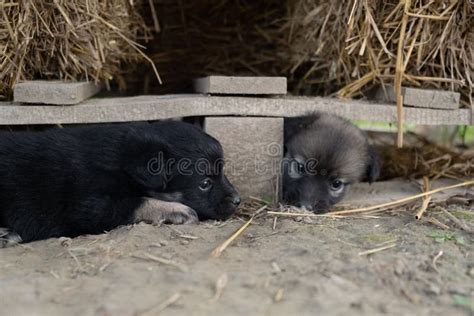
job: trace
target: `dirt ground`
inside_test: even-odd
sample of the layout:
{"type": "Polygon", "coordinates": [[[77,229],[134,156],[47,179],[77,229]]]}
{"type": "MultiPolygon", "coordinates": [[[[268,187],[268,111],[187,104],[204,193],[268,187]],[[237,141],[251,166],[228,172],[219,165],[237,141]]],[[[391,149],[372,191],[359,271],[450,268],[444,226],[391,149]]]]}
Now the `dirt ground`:
{"type": "MultiPolygon", "coordinates": [[[[318,217],[308,221],[280,218],[274,223],[274,217],[267,215],[259,218],[218,258],[211,258],[210,253],[243,224],[247,217],[237,216],[227,222],[203,222],[198,225],[180,226],[154,226],[143,224],[119,228],[107,234],[69,239],[51,239],[0,250],[0,315],[293,315],[469,315],[473,313],[474,277],[473,236],[457,228],[440,212],[433,211],[425,217],[434,217],[451,227],[445,230],[428,223],[414,220],[414,210],[405,209],[370,217],[356,217],[338,218],[318,217]],[[366,256],[360,252],[385,246],[390,248],[366,256]]],[[[472,207],[455,205],[447,209],[468,224],[474,225],[474,211],[472,207]]],[[[370,195],[378,192],[376,186],[371,188],[370,195]]]]}

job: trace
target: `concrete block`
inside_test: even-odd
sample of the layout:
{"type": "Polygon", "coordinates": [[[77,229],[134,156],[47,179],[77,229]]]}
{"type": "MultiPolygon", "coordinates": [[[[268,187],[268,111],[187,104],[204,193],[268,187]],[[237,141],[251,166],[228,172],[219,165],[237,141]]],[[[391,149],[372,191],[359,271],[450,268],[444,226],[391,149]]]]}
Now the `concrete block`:
{"type": "Polygon", "coordinates": [[[38,104],[36,103],[59,105],[70,105],[79,103],[91,97],[100,91],[100,87],[91,82],[75,82],[53,81],[39,81],[27,81],[14,85],[14,102],[29,103],[38,104]]]}
{"type": "Polygon", "coordinates": [[[234,95],[238,94],[243,95],[279,95],[287,93],[287,81],[285,77],[249,77],[227,76],[210,76],[197,79],[194,82],[195,91],[199,93],[212,94],[221,94],[234,95]]]}
{"type": "Polygon", "coordinates": [[[226,164],[225,169],[227,176],[243,198],[251,196],[262,198],[270,198],[274,201],[278,200],[281,191],[280,176],[280,167],[283,154],[283,118],[237,117],[206,117],[205,122],[205,131],[220,141],[223,147],[226,164]]]}
{"type": "MultiPolygon", "coordinates": [[[[404,98],[404,105],[423,108],[444,109],[459,109],[460,105],[460,93],[442,90],[426,89],[406,87],[402,87],[402,94],[404,98]]],[[[393,86],[387,85],[385,89],[379,88],[376,94],[376,99],[388,102],[396,102],[396,99],[393,86]]]]}

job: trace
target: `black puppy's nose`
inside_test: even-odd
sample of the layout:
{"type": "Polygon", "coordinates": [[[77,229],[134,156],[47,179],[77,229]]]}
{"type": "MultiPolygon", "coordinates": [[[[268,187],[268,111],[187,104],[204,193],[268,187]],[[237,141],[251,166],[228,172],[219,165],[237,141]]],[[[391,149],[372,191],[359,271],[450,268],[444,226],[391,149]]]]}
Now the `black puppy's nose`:
{"type": "Polygon", "coordinates": [[[236,206],[239,206],[241,202],[241,200],[240,196],[236,196],[232,199],[232,203],[236,206]]]}

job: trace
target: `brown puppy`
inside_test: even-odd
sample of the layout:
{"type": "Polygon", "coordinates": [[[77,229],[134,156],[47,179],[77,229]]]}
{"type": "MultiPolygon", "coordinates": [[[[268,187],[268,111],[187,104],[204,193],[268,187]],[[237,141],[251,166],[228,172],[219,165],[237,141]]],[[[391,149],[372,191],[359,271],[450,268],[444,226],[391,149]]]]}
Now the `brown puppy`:
{"type": "Polygon", "coordinates": [[[313,113],[303,116],[285,119],[285,158],[283,164],[283,198],[287,203],[319,213],[325,212],[333,205],[342,200],[350,185],[364,179],[373,182],[378,177],[380,168],[378,155],[370,145],[364,132],[347,120],[334,115],[323,113],[313,113]]]}

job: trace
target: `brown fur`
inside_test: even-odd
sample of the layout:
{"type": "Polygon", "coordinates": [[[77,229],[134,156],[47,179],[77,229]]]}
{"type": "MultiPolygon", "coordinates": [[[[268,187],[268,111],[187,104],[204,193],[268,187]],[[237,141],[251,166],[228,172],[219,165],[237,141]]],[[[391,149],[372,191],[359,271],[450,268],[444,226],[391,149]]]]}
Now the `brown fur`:
{"type": "Polygon", "coordinates": [[[171,202],[150,198],[146,198],[140,207],[135,210],[134,217],[134,222],[139,222],[143,221],[152,224],[159,224],[163,223],[168,224],[182,224],[197,223],[199,220],[197,213],[191,208],[183,204],[176,202],[171,202]]]}
{"type": "Polygon", "coordinates": [[[308,115],[285,120],[285,162],[290,164],[284,168],[284,179],[283,183],[284,199],[290,203],[320,212],[326,211],[328,208],[342,199],[348,187],[354,183],[366,179],[372,182],[377,178],[379,171],[379,164],[377,155],[370,145],[364,132],[347,120],[334,115],[322,113],[313,113],[308,115]],[[315,167],[310,168],[306,165],[304,172],[296,172],[291,162],[306,164],[310,159],[315,162],[315,167]],[[336,180],[343,181],[343,189],[339,191],[331,190],[331,186],[336,180]]]}

